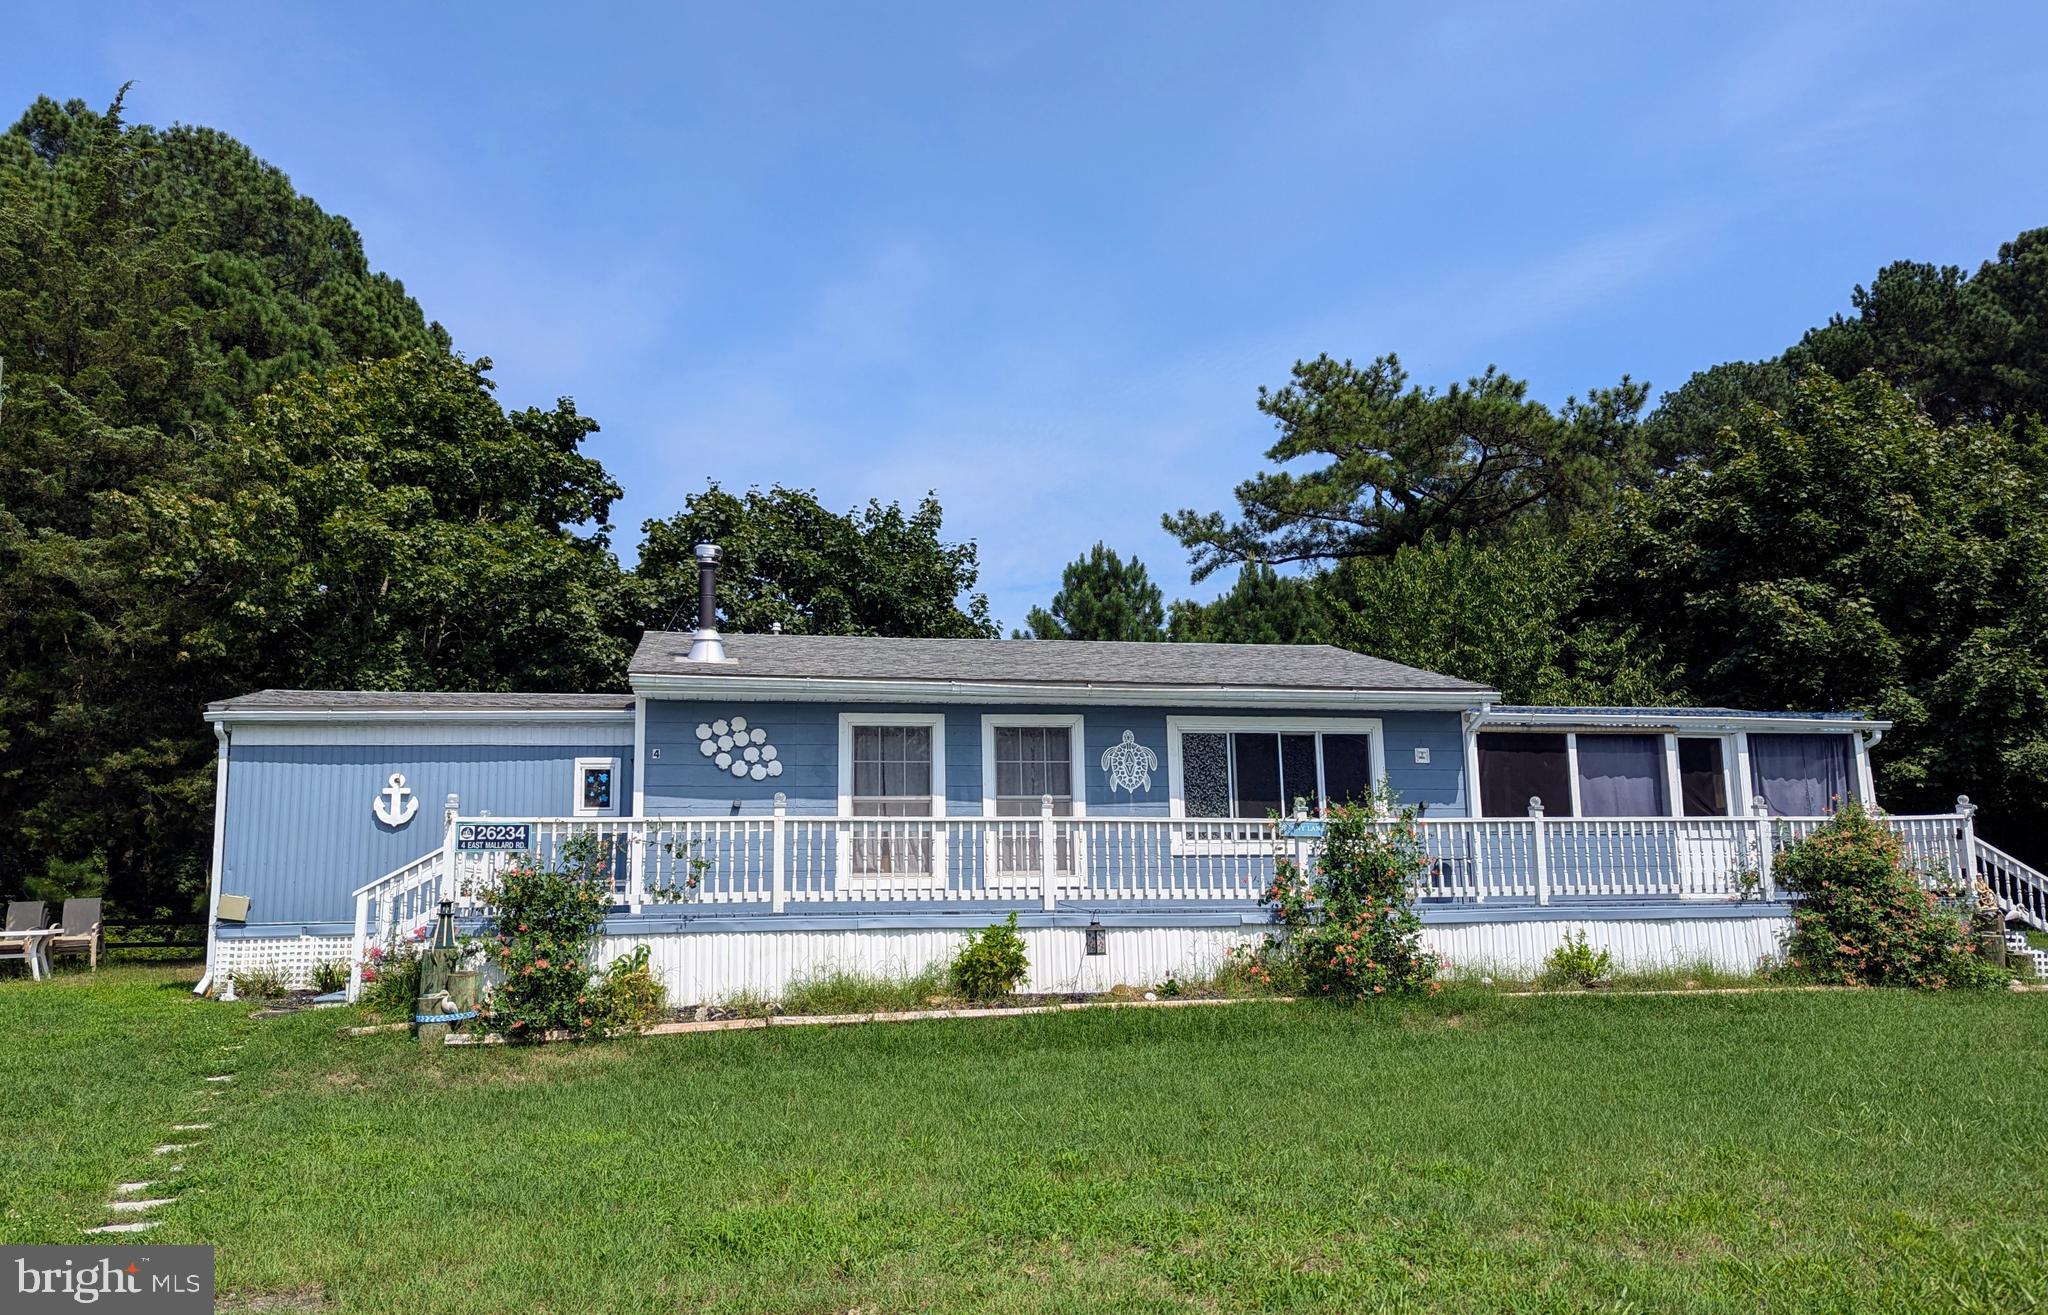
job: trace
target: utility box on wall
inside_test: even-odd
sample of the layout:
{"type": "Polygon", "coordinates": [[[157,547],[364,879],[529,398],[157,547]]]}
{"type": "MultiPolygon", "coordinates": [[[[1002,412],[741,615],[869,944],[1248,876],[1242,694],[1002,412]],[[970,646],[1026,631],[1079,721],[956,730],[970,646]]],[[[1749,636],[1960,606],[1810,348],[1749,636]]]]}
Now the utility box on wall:
{"type": "Polygon", "coordinates": [[[218,899],[217,915],[220,920],[225,921],[246,922],[250,906],[250,896],[222,894],[218,899]]]}

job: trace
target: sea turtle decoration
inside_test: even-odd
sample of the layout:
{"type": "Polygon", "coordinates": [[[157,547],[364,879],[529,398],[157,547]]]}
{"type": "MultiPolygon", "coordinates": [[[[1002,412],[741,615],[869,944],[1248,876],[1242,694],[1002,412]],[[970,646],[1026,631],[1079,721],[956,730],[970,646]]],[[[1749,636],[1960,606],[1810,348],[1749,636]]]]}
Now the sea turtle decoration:
{"type": "Polygon", "coordinates": [[[1158,758],[1154,750],[1135,742],[1134,733],[1128,729],[1123,732],[1121,741],[1103,752],[1101,764],[1109,778],[1109,788],[1112,794],[1119,787],[1134,795],[1140,788],[1149,793],[1152,773],[1158,766],[1158,758]]]}

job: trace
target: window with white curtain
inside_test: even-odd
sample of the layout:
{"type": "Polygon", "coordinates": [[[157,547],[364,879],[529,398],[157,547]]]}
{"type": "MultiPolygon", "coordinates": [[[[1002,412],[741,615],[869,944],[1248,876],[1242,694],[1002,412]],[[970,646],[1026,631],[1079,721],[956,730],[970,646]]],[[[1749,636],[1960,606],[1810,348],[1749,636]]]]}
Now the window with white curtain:
{"type": "Polygon", "coordinates": [[[932,728],[921,725],[860,725],[852,728],[852,809],[855,816],[931,816],[933,812],[932,766],[932,728]]]}
{"type": "Polygon", "coordinates": [[[1039,816],[1044,796],[1051,795],[1055,816],[1071,816],[1074,812],[1072,729],[1064,725],[993,725],[994,810],[998,816],[1039,816]]]}

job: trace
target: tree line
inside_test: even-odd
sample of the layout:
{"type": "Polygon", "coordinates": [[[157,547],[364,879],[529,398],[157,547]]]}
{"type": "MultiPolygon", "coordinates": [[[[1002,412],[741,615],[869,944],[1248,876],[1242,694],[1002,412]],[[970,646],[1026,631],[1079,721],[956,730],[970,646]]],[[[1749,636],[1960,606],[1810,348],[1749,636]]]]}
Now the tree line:
{"type": "Polygon", "coordinates": [[[358,233],[229,136],[202,127],[129,125],[119,96],[104,112],[39,98],[0,140],[0,613],[0,890],[47,898],[104,891],[126,914],[189,913],[203,900],[210,849],[213,738],[200,718],[206,701],[262,688],[531,691],[623,689],[626,660],[643,627],[696,625],[694,541],[716,537],[727,549],[720,604],[740,629],[992,636],[974,544],[946,541],[936,500],[831,511],[807,490],[778,487],[735,494],[711,484],[670,516],[643,524],[637,568],[623,571],[611,543],[618,482],[583,448],[598,426],[565,397],[550,408],[504,409],[494,397],[488,358],[465,359],[398,281],[369,268],[358,233]]]}
{"type": "Polygon", "coordinates": [[[1029,619],[1039,636],[1335,644],[1489,683],[1513,703],[1686,705],[1863,711],[1896,723],[1875,758],[1881,796],[1896,811],[1944,811],[1963,793],[1985,808],[1980,829],[2024,858],[2048,863],[2048,228],[2022,233],[1976,270],[1898,261],[1853,291],[1851,305],[1770,360],[1717,364],[1648,406],[1648,389],[1626,377],[1552,410],[1497,369],[1441,390],[1416,385],[1391,354],[1362,367],[1326,356],[1295,364],[1289,381],[1256,401],[1278,430],[1264,469],[1237,486],[1235,514],[1182,510],[1163,519],[1188,552],[1194,580],[1235,567],[1235,584],[1214,602],[1162,604],[1144,566],[1100,545],[1067,568],[1059,596],[1029,619]]]}
{"type": "MultiPolygon", "coordinates": [[[[598,426],[569,401],[509,411],[495,399],[488,357],[464,357],[397,280],[370,269],[358,233],[229,136],[202,127],[130,125],[118,96],[105,111],[40,98],[0,140],[0,683],[0,888],[47,897],[98,890],[135,915],[196,909],[206,885],[214,745],[198,714],[207,700],[265,688],[617,690],[640,630],[696,625],[693,543],[714,537],[726,548],[719,606],[735,630],[945,636],[995,635],[973,543],[947,539],[936,498],[834,511],[805,489],[704,490],[641,526],[636,566],[624,570],[612,545],[618,484],[584,448],[598,426]]],[[[1878,759],[1888,800],[1932,808],[1967,790],[2023,850],[2048,820],[2041,431],[2048,380],[2048,231],[2022,235],[1978,271],[1891,265],[1838,316],[1771,361],[1717,365],[1657,402],[1630,378],[1551,408],[1499,370],[1441,390],[1416,385],[1392,355],[1365,366],[1318,356],[1256,401],[1278,430],[1265,469],[1237,488],[1237,511],[1169,514],[1196,578],[1235,569],[1235,585],[1213,602],[1166,601],[1142,565],[1097,544],[1025,624],[1038,637],[1334,643],[1492,683],[1513,700],[1863,708],[1899,722],[1878,759]]]]}

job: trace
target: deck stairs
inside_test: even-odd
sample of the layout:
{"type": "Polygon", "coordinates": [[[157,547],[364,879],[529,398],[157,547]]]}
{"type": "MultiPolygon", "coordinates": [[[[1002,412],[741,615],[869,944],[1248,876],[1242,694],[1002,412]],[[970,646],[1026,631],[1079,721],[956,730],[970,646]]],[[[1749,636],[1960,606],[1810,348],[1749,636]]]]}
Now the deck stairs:
{"type": "Polygon", "coordinates": [[[2048,875],[2011,856],[1980,839],[1975,839],[1974,844],[1976,875],[1994,894],[2007,921],[2022,923],[2037,930],[2048,931],[2048,875]]]}

